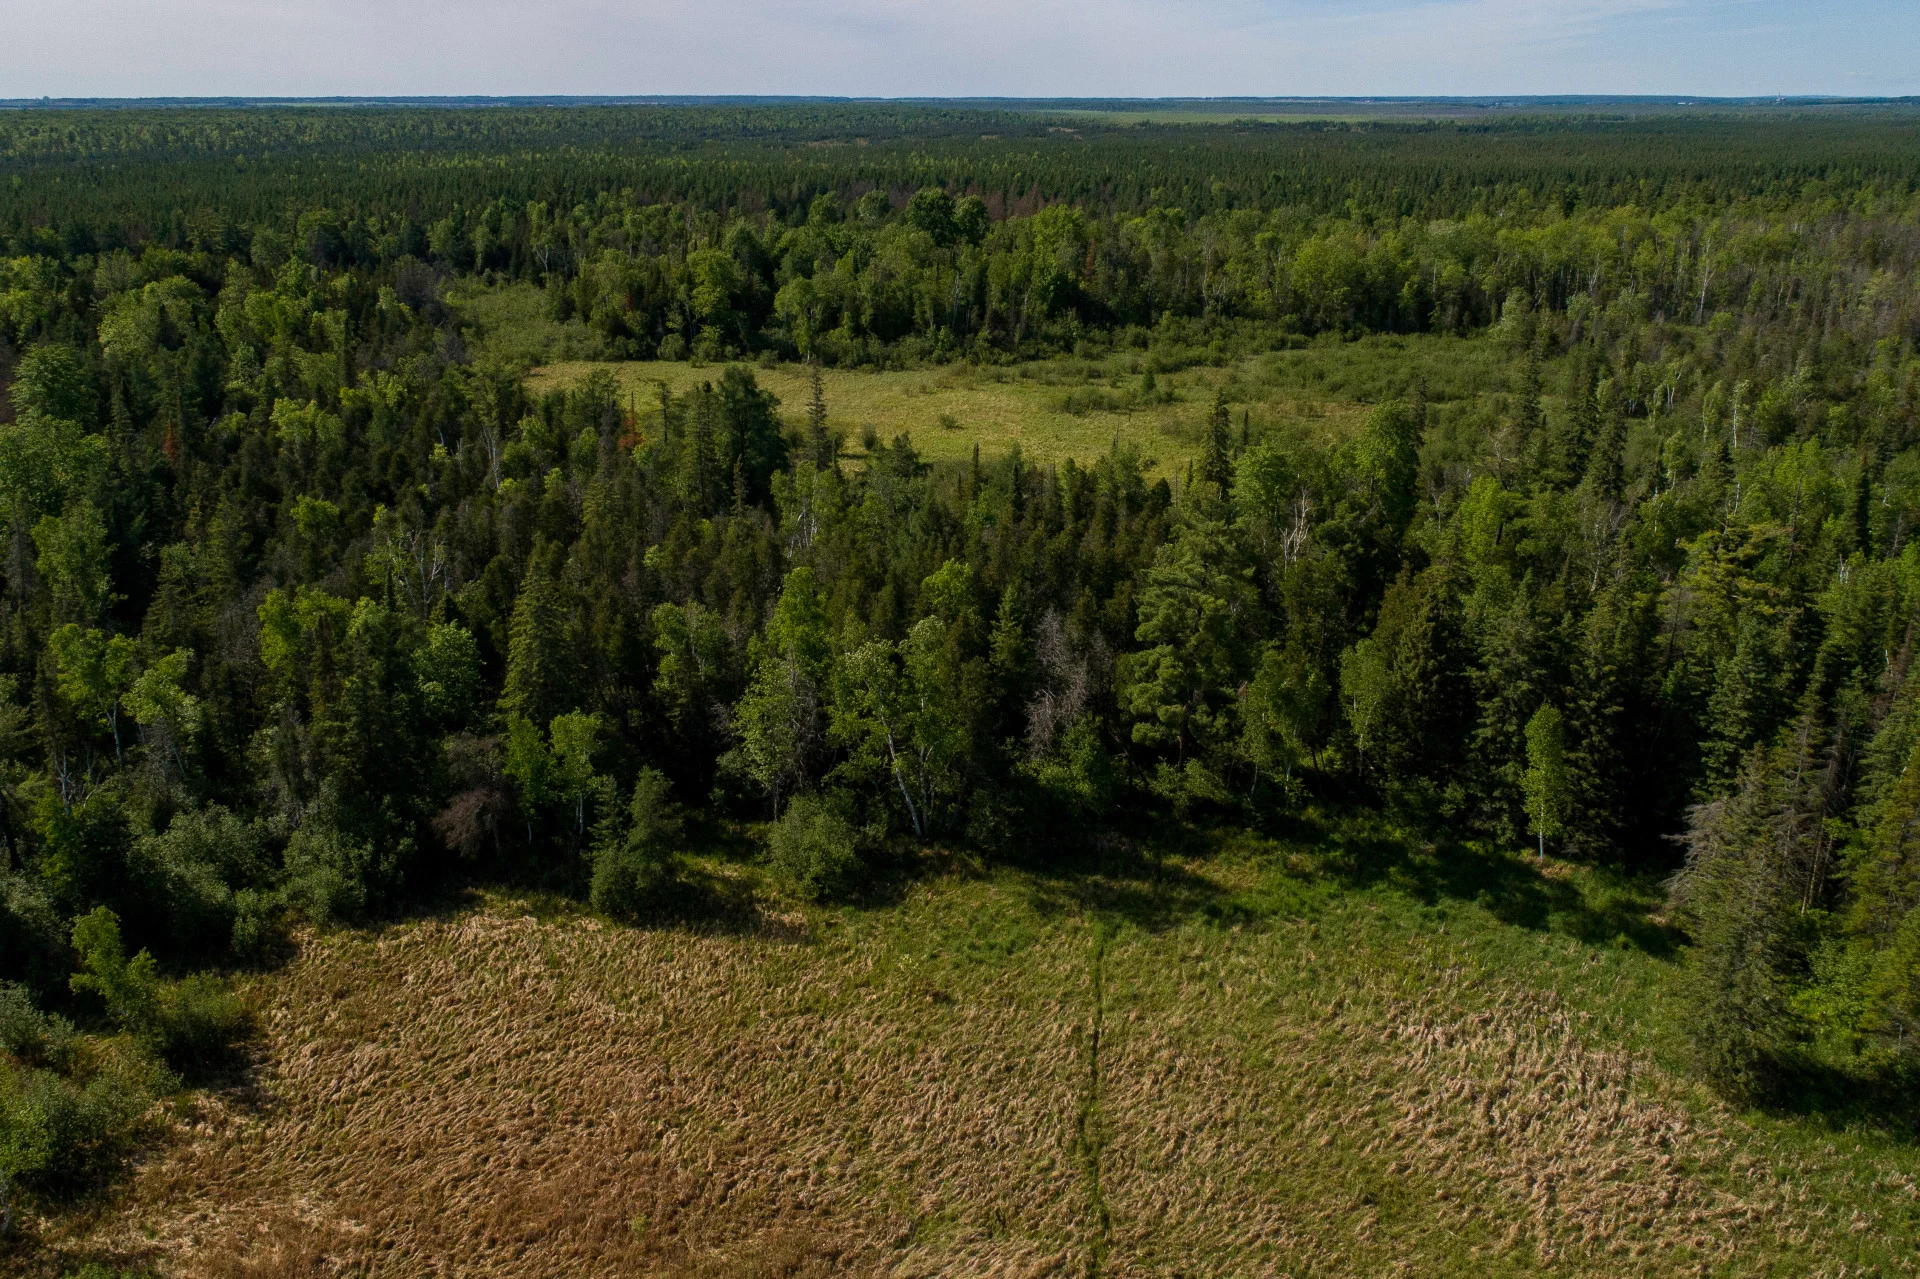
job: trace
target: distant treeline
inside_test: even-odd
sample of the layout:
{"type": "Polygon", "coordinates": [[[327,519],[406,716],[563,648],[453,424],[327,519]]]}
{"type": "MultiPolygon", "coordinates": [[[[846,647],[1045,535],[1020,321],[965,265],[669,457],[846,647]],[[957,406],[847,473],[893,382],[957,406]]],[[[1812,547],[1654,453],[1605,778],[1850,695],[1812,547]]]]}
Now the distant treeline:
{"type": "Polygon", "coordinates": [[[717,358],[763,350],[838,364],[1066,351],[1090,329],[1148,330],[1168,318],[1250,322],[1266,333],[1466,331],[1495,321],[1506,305],[1571,312],[1577,326],[1694,322],[1728,311],[1771,325],[1790,314],[1825,325],[1867,298],[1879,334],[1910,328],[1920,131],[1896,121],[1681,119],[1602,124],[1118,127],[976,111],[824,106],[811,108],[23,113],[0,118],[0,240],[8,244],[11,295],[61,288],[55,264],[161,250],[177,254],[176,271],[213,289],[230,260],[272,273],[289,261],[389,276],[423,269],[539,284],[555,318],[586,320],[615,357],[717,358]]]}

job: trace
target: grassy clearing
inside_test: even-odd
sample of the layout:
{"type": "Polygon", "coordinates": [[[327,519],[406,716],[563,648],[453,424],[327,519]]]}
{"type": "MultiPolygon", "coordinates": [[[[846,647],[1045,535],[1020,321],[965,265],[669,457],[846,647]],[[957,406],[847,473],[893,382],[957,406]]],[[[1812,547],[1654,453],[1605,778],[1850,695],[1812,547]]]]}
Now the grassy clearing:
{"type": "MultiPolygon", "coordinates": [[[[1130,350],[1097,359],[1065,358],[1006,367],[952,365],[900,371],[823,370],[829,427],[845,437],[850,458],[861,458],[863,430],[870,426],[882,442],[907,432],[922,455],[934,461],[960,461],[979,448],[984,459],[1002,456],[1017,446],[1025,457],[1044,463],[1097,457],[1119,442],[1139,449],[1156,475],[1179,476],[1200,450],[1217,391],[1226,390],[1236,434],[1244,421],[1254,438],[1277,430],[1324,441],[1343,438],[1359,428],[1372,404],[1424,387],[1441,421],[1489,419],[1504,408],[1512,353],[1490,342],[1456,339],[1383,337],[1266,353],[1221,367],[1202,366],[1155,375],[1165,402],[1142,402],[1139,393],[1146,355],[1130,350]]],[[[535,367],[528,379],[534,392],[575,385],[597,368],[611,371],[635,403],[644,410],[662,381],[678,395],[718,376],[718,369],[681,363],[568,361],[535,367]]],[[[755,369],[758,380],[780,398],[785,416],[798,422],[809,397],[808,371],[801,365],[778,364],[755,369]]]]}
{"type": "MultiPolygon", "coordinates": [[[[623,929],[567,910],[498,897],[386,929],[308,939],[297,962],[255,985],[266,1029],[256,1087],[210,1099],[111,1204],[48,1242],[45,1274],[88,1256],[147,1262],[166,1275],[667,1275],[1913,1274],[1920,1153],[1908,1139],[1820,1119],[1734,1115],[1661,1066],[1667,937],[1646,916],[1650,887],[1468,849],[1411,849],[1391,831],[1333,826],[1284,843],[1240,835],[1169,853],[1116,844],[1095,864],[1059,874],[947,864],[896,884],[888,900],[851,908],[759,909],[694,928],[623,929]]],[[[741,883],[751,869],[716,861],[713,872],[741,883]]]]}
{"type": "MultiPolygon", "coordinates": [[[[866,426],[884,442],[907,432],[922,455],[934,461],[964,461],[976,447],[989,459],[1017,448],[1034,461],[1090,460],[1119,442],[1140,449],[1153,475],[1178,478],[1201,448],[1216,392],[1226,390],[1237,434],[1243,422],[1254,437],[1277,430],[1323,441],[1346,437],[1360,425],[1372,404],[1420,392],[1430,400],[1441,434],[1462,424],[1492,424],[1504,411],[1519,368],[1516,352],[1488,338],[1386,335],[1344,342],[1329,337],[1297,349],[1272,351],[1222,364],[1189,366],[1155,351],[1130,348],[1007,366],[937,365],[907,370],[824,369],[829,428],[844,435],[847,456],[858,465],[866,426]],[[1142,374],[1155,365],[1156,393],[1142,396],[1142,374]]],[[[662,381],[678,395],[719,376],[718,367],[656,361],[606,362],[599,335],[578,320],[561,324],[547,318],[539,291],[530,284],[460,287],[449,299],[473,326],[476,356],[529,366],[528,384],[535,393],[575,385],[596,369],[610,370],[637,406],[645,409],[662,381]]],[[[802,419],[809,392],[806,367],[783,363],[756,367],[758,381],[779,396],[789,421],[802,419]]]]}

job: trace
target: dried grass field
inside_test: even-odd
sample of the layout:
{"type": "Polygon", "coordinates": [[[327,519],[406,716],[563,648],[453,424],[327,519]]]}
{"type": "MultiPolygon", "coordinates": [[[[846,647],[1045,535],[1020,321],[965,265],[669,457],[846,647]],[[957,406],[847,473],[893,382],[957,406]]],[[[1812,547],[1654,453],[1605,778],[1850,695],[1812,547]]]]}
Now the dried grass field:
{"type": "Polygon", "coordinates": [[[774,900],[701,926],[634,928],[495,896],[387,927],[304,938],[297,958],[250,989],[262,1021],[255,1069],[244,1083],[181,1109],[173,1135],[102,1205],[45,1231],[46,1275],[93,1257],[170,1276],[1087,1275],[1108,1276],[1906,1274],[1915,1272],[1916,1152],[1911,1142],[1802,1117],[1735,1116],[1661,1067],[1657,1008],[1669,965],[1623,889],[1541,879],[1501,861],[1474,886],[1415,853],[1367,883],[1307,854],[1242,836],[1194,857],[1136,854],[1072,876],[951,865],[904,878],[884,900],[847,908],[787,909],[774,900]]]}

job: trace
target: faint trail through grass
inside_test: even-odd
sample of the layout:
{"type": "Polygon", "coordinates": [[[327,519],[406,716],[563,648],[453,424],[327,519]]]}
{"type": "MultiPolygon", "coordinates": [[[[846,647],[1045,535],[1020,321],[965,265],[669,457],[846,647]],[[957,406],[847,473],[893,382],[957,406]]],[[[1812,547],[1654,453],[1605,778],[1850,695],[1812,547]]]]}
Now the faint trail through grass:
{"type": "Polygon", "coordinates": [[[1101,1160],[1105,1143],[1104,1120],[1101,1108],[1100,1054],[1105,1012],[1105,956],[1113,932],[1112,925],[1104,919],[1095,922],[1091,973],[1091,1004],[1088,1033],[1086,1079],[1076,1125],[1076,1142],[1088,1188],[1090,1210],[1094,1229],[1089,1241],[1086,1272],[1089,1279],[1096,1279],[1102,1273],[1111,1243],[1111,1218],[1101,1182],[1101,1160]]]}

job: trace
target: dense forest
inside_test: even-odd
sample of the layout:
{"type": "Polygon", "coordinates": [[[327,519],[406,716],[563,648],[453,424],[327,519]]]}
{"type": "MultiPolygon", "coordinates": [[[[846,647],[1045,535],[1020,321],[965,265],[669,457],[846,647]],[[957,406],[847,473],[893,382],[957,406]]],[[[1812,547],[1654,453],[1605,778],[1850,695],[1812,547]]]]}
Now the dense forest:
{"type": "Polygon", "coordinates": [[[1551,856],[1672,873],[1696,1068],[1729,1095],[1765,1102],[1815,1066],[1867,1083],[1905,1077],[1920,1049],[1920,545],[1920,126],[1907,118],[1520,120],[1481,125],[1118,126],[975,109],[824,107],[18,112],[0,119],[0,1193],[70,1194],[124,1157],[155,1094],[218,1068],[245,1018],[220,974],[273,960],[291,927],[377,919],[463,879],[533,884],[627,919],[685,907],[676,853],[699,830],[750,830],[797,894],[845,895],[905,848],[935,842],[1038,861],[1152,821],[1280,823],[1305,802],[1382,806],[1407,822],[1551,856]],[[1498,420],[1439,418],[1416,385],[1335,444],[1251,425],[1225,389],[1194,468],[1156,480],[1134,448],[1044,468],[1015,455],[934,468],[905,436],[852,451],[823,400],[782,405],[755,382],[758,360],[883,367],[1055,358],[1149,398],[1184,369],[1379,332],[1470,334],[1506,353],[1498,420]],[[631,400],[605,375],[536,397],[519,366],[482,359],[450,289],[537,285],[551,318],[587,325],[609,357],[706,361],[713,377],[689,394],[631,400]]]}

